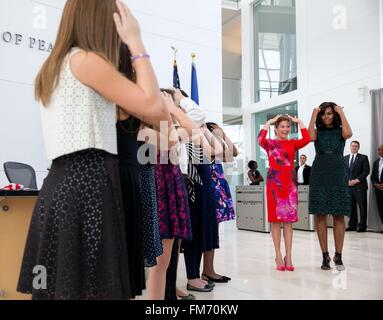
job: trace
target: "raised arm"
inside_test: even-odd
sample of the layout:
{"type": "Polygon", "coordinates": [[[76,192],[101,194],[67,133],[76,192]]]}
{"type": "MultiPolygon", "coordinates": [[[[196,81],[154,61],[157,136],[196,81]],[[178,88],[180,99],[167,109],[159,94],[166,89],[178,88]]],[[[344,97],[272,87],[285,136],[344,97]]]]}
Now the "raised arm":
{"type": "Polygon", "coordinates": [[[298,140],[295,140],[295,149],[298,150],[304,147],[310,143],[311,142],[311,138],[309,133],[305,125],[302,120],[296,117],[293,117],[289,116],[289,117],[293,122],[298,124],[300,128],[302,136],[302,138],[298,140]]]}
{"type": "Polygon", "coordinates": [[[335,112],[337,112],[340,116],[342,123],[342,135],[345,140],[347,140],[351,138],[353,134],[352,130],[346,116],[344,112],[344,108],[340,106],[336,106],[335,108],[335,112]]]}
{"type": "Polygon", "coordinates": [[[166,92],[163,92],[163,97],[166,104],[172,116],[176,119],[179,124],[179,129],[177,130],[182,140],[188,137],[192,137],[193,135],[201,133],[200,132],[199,127],[188,115],[184,113],[180,107],[176,106],[172,96],[166,92]]]}
{"type": "Polygon", "coordinates": [[[308,130],[312,142],[316,141],[317,137],[317,131],[315,127],[316,122],[318,115],[320,112],[320,108],[318,107],[314,109],[312,114],[308,130]]]}
{"type": "Polygon", "coordinates": [[[205,124],[203,127],[202,125],[202,131],[204,135],[204,137],[208,143],[211,149],[211,153],[213,158],[222,158],[223,152],[224,150],[220,142],[213,134],[209,131],[205,124]]]}
{"type": "Polygon", "coordinates": [[[260,146],[266,150],[267,150],[268,146],[268,139],[266,139],[268,131],[271,125],[275,123],[281,116],[282,115],[279,115],[272,119],[268,120],[260,132],[257,139],[260,146]]]}
{"type": "MultiPolygon", "coordinates": [[[[73,56],[70,62],[72,72],[79,81],[95,90],[107,99],[122,107],[127,113],[158,127],[161,120],[168,121],[169,111],[162,105],[160,92],[155,74],[149,59],[145,57],[137,59],[133,62],[138,82],[134,83],[118,72],[117,68],[96,53],[80,51],[73,56]],[[151,119],[148,120],[144,119],[147,117],[151,119]]],[[[127,44],[133,56],[138,56],[145,53],[146,51],[141,39],[140,29],[138,23],[129,10],[122,2],[118,1],[119,13],[114,16],[117,29],[122,41],[127,44]]]]}
{"type": "Polygon", "coordinates": [[[223,161],[226,162],[230,162],[234,161],[234,158],[238,156],[238,151],[236,147],[225,133],[221,127],[217,126],[215,126],[213,131],[212,132],[215,137],[221,142],[223,149],[223,161]]]}

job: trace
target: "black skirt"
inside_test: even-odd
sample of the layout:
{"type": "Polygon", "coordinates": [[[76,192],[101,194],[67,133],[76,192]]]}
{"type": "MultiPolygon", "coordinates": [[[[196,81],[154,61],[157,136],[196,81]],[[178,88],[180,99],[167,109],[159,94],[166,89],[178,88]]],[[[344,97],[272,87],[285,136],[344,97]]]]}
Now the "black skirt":
{"type": "Polygon", "coordinates": [[[26,244],[18,286],[18,291],[32,295],[33,299],[78,300],[128,299],[130,295],[129,273],[124,215],[122,208],[122,201],[117,157],[101,150],[89,149],[55,159],[48,176],[45,180],[33,214],[26,244]],[[46,269],[46,285],[39,279],[37,288],[34,270],[37,265],[46,269]]]}

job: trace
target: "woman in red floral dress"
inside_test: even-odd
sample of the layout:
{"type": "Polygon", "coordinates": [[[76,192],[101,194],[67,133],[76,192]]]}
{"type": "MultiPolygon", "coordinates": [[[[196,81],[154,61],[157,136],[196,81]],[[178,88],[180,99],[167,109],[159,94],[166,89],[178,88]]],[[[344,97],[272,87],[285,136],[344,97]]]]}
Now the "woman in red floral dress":
{"type": "Polygon", "coordinates": [[[300,149],[304,147],[311,142],[308,131],[303,123],[300,119],[289,116],[285,116],[279,115],[273,119],[269,120],[261,131],[258,137],[258,141],[261,147],[265,149],[268,155],[270,167],[267,178],[267,196],[268,220],[272,225],[272,234],[276,255],[276,260],[277,270],[282,271],[295,271],[292,262],[292,224],[298,221],[297,209],[298,205],[297,180],[296,173],[294,166],[295,153],[300,149]],[[289,140],[288,137],[291,130],[291,121],[300,125],[302,135],[302,139],[298,140],[289,140]],[[285,244],[286,255],[283,260],[280,249],[281,235],[281,230],[282,224],[285,244]],[[276,139],[266,139],[268,131],[271,125],[275,125],[276,139]]]}

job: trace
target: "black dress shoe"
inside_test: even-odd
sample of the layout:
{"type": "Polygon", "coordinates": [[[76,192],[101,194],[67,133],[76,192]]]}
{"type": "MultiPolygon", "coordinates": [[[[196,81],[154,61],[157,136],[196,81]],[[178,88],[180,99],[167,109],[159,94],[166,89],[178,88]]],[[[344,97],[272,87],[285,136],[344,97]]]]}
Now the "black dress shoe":
{"type": "Polygon", "coordinates": [[[367,231],[367,228],[360,228],[356,231],[359,233],[362,233],[367,231]]]}
{"type": "Polygon", "coordinates": [[[350,227],[346,228],[346,231],[356,231],[357,230],[356,227],[350,227]]]}
{"type": "Polygon", "coordinates": [[[208,279],[207,280],[212,282],[215,283],[227,283],[229,280],[226,279],[227,277],[226,278],[222,277],[221,277],[217,279],[211,277],[205,274],[201,275],[205,278],[204,280],[208,279]]]}

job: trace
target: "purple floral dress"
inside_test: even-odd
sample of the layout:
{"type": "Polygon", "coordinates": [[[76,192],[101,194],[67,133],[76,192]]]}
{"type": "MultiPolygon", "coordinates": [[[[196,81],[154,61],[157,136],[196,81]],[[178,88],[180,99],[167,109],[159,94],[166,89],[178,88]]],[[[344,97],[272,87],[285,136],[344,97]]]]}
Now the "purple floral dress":
{"type": "Polygon", "coordinates": [[[173,239],[192,240],[192,231],[189,207],[188,202],[188,195],[185,184],[184,179],[179,166],[171,163],[165,164],[160,164],[160,152],[158,158],[158,163],[155,167],[155,173],[156,181],[158,214],[160,230],[160,235],[162,239],[173,239]]]}

